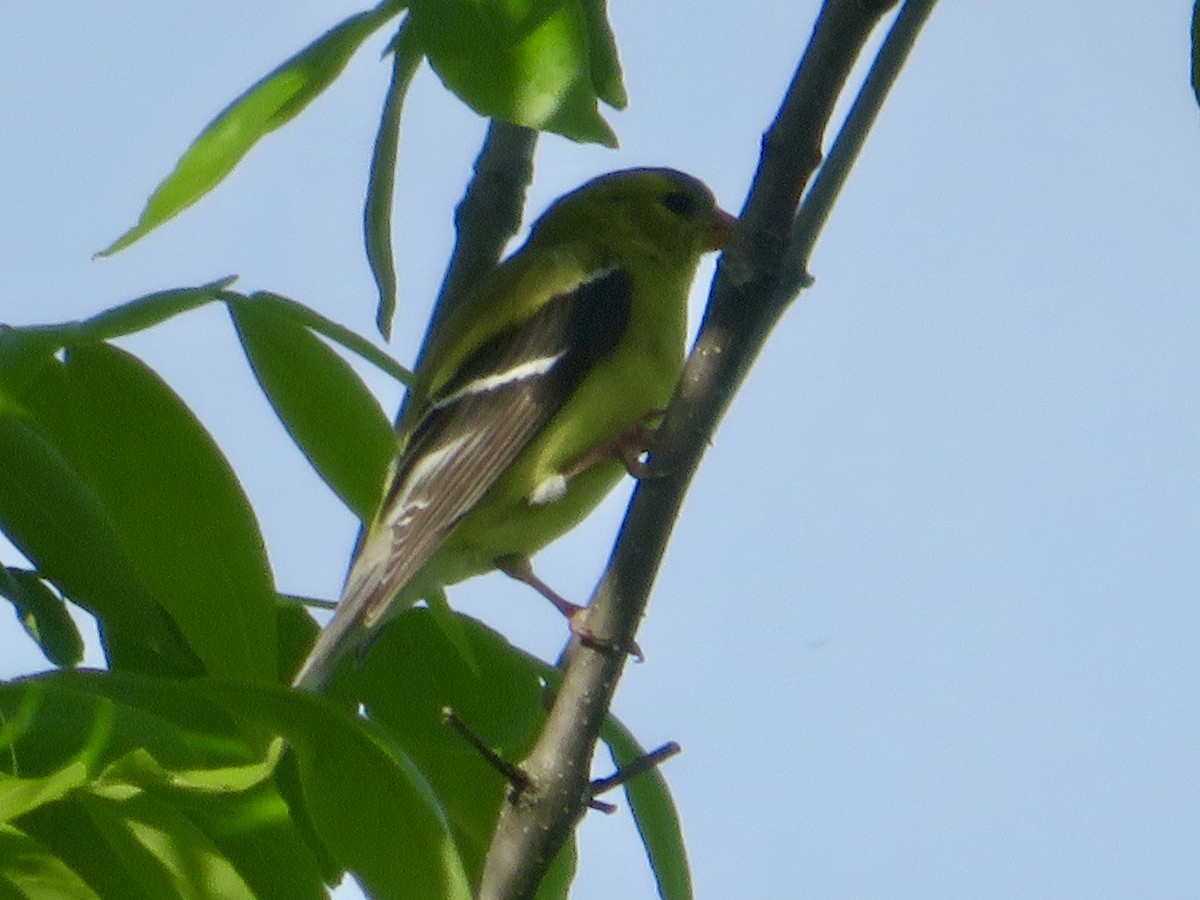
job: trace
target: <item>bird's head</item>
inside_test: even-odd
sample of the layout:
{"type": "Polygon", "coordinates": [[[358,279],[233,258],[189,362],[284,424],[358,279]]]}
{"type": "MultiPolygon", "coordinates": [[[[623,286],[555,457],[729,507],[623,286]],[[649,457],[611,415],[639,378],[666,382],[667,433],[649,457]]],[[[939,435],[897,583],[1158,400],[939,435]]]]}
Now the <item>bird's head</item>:
{"type": "Polygon", "coordinates": [[[531,241],[552,242],[585,233],[591,241],[618,246],[636,245],[653,255],[677,262],[697,260],[705,252],[723,247],[731,236],[735,218],[718,207],[711,191],[700,181],[684,173],[669,168],[638,168],[614,172],[589,181],[553,204],[533,226],[531,241]]]}

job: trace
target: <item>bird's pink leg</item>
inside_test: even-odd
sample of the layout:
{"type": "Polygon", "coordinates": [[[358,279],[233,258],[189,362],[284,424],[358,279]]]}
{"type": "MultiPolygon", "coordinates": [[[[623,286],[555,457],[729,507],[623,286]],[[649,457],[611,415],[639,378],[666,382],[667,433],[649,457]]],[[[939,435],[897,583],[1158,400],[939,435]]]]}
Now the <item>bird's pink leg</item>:
{"type": "MultiPolygon", "coordinates": [[[[601,649],[611,646],[611,642],[601,641],[588,629],[585,623],[587,608],[568,601],[537,576],[533,571],[530,559],[522,555],[513,554],[500,557],[495,560],[498,569],[510,577],[532,588],[553,604],[568,621],[571,633],[577,636],[584,645],[601,649]]],[[[645,658],[636,642],[627,651],[639,661],[645,658]]]]}

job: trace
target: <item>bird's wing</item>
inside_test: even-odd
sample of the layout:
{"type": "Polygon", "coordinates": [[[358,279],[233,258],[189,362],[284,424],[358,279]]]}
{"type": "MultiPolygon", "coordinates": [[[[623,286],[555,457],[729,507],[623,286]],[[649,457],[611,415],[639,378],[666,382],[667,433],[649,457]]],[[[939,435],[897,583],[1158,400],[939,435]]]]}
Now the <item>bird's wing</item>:
{"type": "Polygon", "coordinates": [[[554,296],[527,320],[505,329],[480,345],[429,401],[406,446],[377,519],[370,530],[351,569],[336,614],[320,636],[296,680],[296,685],[316,690],[328,681],[342,656],[363,644],[385,617],[394,597],[435,553],[450,530],[481,499],[525,447],[531,443],[595,365],[612,351],[628,323],[633,287],[631,276],[621,268],[599,270],[573,289],[554,296]]]}

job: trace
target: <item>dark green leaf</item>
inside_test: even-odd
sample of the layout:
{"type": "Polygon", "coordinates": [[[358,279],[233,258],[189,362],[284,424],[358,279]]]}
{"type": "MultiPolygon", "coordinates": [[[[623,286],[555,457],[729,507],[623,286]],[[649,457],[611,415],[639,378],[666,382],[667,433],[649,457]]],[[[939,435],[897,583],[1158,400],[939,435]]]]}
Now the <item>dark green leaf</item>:
{"type": "Polygon", "coordinates": [[[586,22],[593,85],[599,98],[615,109],[625,109],[628,100],[623,81],[615,39],[607,15],[606,0],[581,0],[586,22]]]}
{"type": "MultiPolygon", "coordinates": [[[[45,577],[98,618],[110,665],[134,671],[181,675],[197,673],[201,668],[175,623],[140,580],[121,543],[115,523],[100,498],[44,431],[20,415],[0,413],[0,528],[45,577]]],[[[43,387],[64,383],[63,367],[55,361],[42,380],[43,387]]]]}
{"type": "Polygon", "coordinates": [[[15,342],[28,342],[32,347],[44,352],[54,352],[63,347],[100,342],[144,330],[182,313],[221,298],[223,292],[236,280],[236,276],[230,276],[213,283],[197,287],[171,289],[153,293],[113,307],[85,320],[55,324],[1,329],[0,333],[5,339],[0,345],[0,359],[7,368],[9,351],[17,349],[15,342]]]}
{"type": "Polygon", "coordinates": [[[576,841],[570,840],[564,845],[551,863],[538,886],[535,900],[568,900],[578,864],[576,841]]]}
{"type": "Polygon", "coordinates": [[[236,280],[236,276],[230,276],[213,283],[197,287],[170,289],[150,294],[109,309],[77,324],[73,333],[63,341],[62,346],[85,343],[97,343],[147,329],[175,316],[221,298],[223,292],[236,280]]]}
{"type": "Polygon", "coordinates": [[[41,329],[15,328],[0,324],[0,414],[24,412],[19,398],[37,378],[43,369],[54,362],[53,355],[62,345],[53,335],[46,334],[41,329]]]}
{"type": "MultiPolygon", "coordinates": [[[[88,766],[82,759],[74,759],[46,776],[27,778],[4,776],[0,778],[0,822],[12,821],[32,810],[70,795],[89,780],[88,766]]],[[[10,748],[10,759],[16,761],[16,752],[10,748]]],[[[14,762],[10,761],[9,765],[15,767],[14,762]]]]}
{"type": "Polygon", "coordinates": [[[38,644],[49,661],[60,667],[74,667],[82,661],[84,649],[82,638],[62,599],[32,572],[15,569],[0,570],[0,593],[8,597],[17,608],[21,622],[26,631],[38,644]]]}
{"type": "Polygon", "coordinates": [[[158,377],[135,358],[106,344],[70,349],[60,389],[31,393],[27,400],[44,429],[55,436],[57,444],[94,491],[114,525],[122,547],[137,574],[137,579],[171,615],[211,675],[274,681],[277,675],[274,591],[258,527],[245,496],[219,450],[179,398],[158,377]]]}
{"type": "Polygon", "coordinates": [[[174,289],[153,293],[117,306],[82,321],[15,328],[0,325],[0,408],[20,408],[14,399],[24,392],[55,353],[63,347],[88,343],[95,343],[144,330],[174,316],[220,298],[223,292],[236,278],[231,276],[201,287],[174,289]]]}
{"type": "Polygon", "coordinates": [[[290,810],[272,783],[263,783],[237,795],[198,791],[156,791],[160,797],[168,798],[204,833],[237,870],[253,890],[253,896],[260,898],[279,897],[291,900],[316,900],[327,897],[322,878],[311,850],[293,822],[290,810]]]}
{"type": "Polygon", "coordinates": [[[0,897],[27,900],[42,900],[47,897],[56,900],[99,900],[99,896],[77,875],[36,840],[10,825],[0,825],[0,897]]]}
{"type": "Polygon", "coordinates": [[[78,794],[77,801],[121,864],[129,879],[152,897],[206,898],[219,896],[223,900],[255,900],[253,892],[236,870],[200,829],[176,808],[152,794],[122,783],[109,786],[98,786],[91,791],[78,794]]]}
{"type": "MultiPolygon", "coordinates": [[[[689,900],[693,896],[685,843],[679,818],[664,777],[657,767],[638,775],[625,784],[625,791],[663,900],[689,900]]],[[[619,768],[645,755],[645,751],[631,734],[620,722],[610,715],[603,726],[601,737],[609,748],[614,764],[619,768]]]]}
{"type": "Polygon", "coordinates": [[[426,605],[430,615],[443,637],[457,653],[460,661],[473,675],[482,676],[478,661],[473,657],[472,645],[466,631],[465,618],[456,614],[450,606],[444,588],[429,592],[425,599],[426,605]]]}
{"type": "Polygon", "coordinates": [[[414,41],[409,38],[406,27],[402,25],[393,42],[393,71],[373,150],[364,214],[364,235],[368,261],[380,295],[377,317],[378,328],[385,338],[389,338],[396,301],[396,282],[392,243],[391,220],[394,203],[394,184],[402,105],[411,80],[422,57],[414,41]]]}
{"type": "Polygon", "coordinates": [[[412,765],[392,751],[375,728],[319,698],[280,688],[209,684],[204,689],[209,697],[225,704],[230,711],[271,727],[284,738],[295,755],[296,773],[303,790],[305,813],[333,858],[357,876],[371,896],[398,898],[464,900],[472,896],[462,863],[432,794],[412,765]]]}
{"type": "Polygon", "coordinates": [[[24,777],[0,777],[0,821],[14,819],[105,896],[131,896],[124,884],[138,885],[132,896],[282,896],[303,898],[324,896],[314,858],[272,779],[280,748],[272,725],[224,707],[205,692],[206,681],[177,682],[126,675],[73,673],[35,678],[0,687],[1,762],[24,777]],[[179,871],[184,852],[203,865],[220,891],[197,894],[187,872],[179,871]]]}
{"type": "Polygon", "coordinates": [[[136,881],[132,881],[122,861],[113,856],[111,845],[77,800],[68,797],[62,801],[46,805],[30,812],[17,823],[26,832],[44,846],[83,880],[102,898],[119,897],[123,900],[155,900],[136,881]]]}
{"type": "Polygon", "coordinates": [[[290,684],[313,645],[320,627],[308,613],[301,602],[289,598],[279,597],[276,606],[276,615],[278,631],[279,663],[279,683],[290,684]]]}
{"type": "Polygon", "coordinates": [[[88,780],[109,776],[140,780],[144,785],[165,781],[204,790],[241,790],[269,778],[271,769],[263,764],[273,733],[249,726],[198,690],[199,681],[177,681],[123,673],[80,672],[53,673],[0,685],[1,769],[23,779],[45,779],[48,784],[82,762],[88,780]],[[205,777],[204,769],[217,774],[205,777]]]}
{"type": "Polygon", "coordinates": [[[468,617],[459,617],[477,667],[473,670],[463,663],[461,653],[450,643],[426,609],[412,609],[397,617],[373,646],[363,666],[349,676],[371,718],[393,737],[433,787],[450,821],[472,879],[479,876],[506,788],[505,780],[443,718],[443,709],[449,707],[501,757],[516,762],[527,753],[544,720],[541,678],[544,666],[511,647],[503,638],[468,617]]]}
{"type": "Polygon", "coordinates": [[[190,146],[173,170],[149,198],[137,224],[98,255],[109,255],[129,245],[197,201],[225,177],[260,138],[294,118],[338,76],[356,50],[376,30],[400,11],[400,4],[387,0],[375,8],[348,18],[264,77],[220,113],[190,146]]]}
{"type": "Polygon", "coordinates": [[[616,146],[616,137],[598,113],[597,96],[609,101],[623,96],[609,30],[599,22],[603,15],[595,0],[418,0],[411,6],[411,27],[430,63],[447,87],[482,115],[561,134],[575,140],[616,146]]]}
{"type": "Polygon", "coordinates": [[[387,469],[396,451],[395,433],[372,395],[347,363],[307,329],[269,306],[253,302],[238,302],[229,307],[243,347],[260,385],[289,433],[321,477],[361,520],[371,519],[379,502],[387,469]]]}
{"type": "Polygon", "coordinates": [[[325,883],[336,884],[342,880],[346,872],[345,866],[336,859],[326,847],[309,812],[308,805],[305,799],[304,787],[295,753],[285,750],[276,768],[275,782],[280,794],[285,800],[289,808],[291,819],[297,830],[304,838],[325,883]]]}
{"type": "Polygon", "coordinates": [[[308,307],[294,300],[269,292],[256,292],[247,299],[257,304],[270,307],[276,312],[344,347],[402,384],[410,384],[413,378],[412,373],[360,335],[330,320],[308,307]]]}

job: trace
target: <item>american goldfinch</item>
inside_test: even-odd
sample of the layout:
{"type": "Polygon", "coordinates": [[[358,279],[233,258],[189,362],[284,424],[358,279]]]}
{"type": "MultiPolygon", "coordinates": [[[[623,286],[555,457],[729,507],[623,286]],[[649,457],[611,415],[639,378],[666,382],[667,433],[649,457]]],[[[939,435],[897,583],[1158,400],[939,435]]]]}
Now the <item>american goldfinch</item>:
{"type": "Polygon", "coordinates": [[[320,636],[295,681],[295,686],[319,691],[349,652],[361,652],[389,618],[444,586],[498,568],[542,591],[568,613],[573,609],[534,576],[527,558],[575,525],[594,508],[627,470],[638,473],[637,457],[646,448],[647,424],[665,407],[681,374],[685,345],[687,295],[702,254],[722,247],[732,231],[733,217],[718,208],[711,191],[698,180],[672,169],[625,170],[597,178],[556,201],[534,225],[525,245],[494,269],[462,302],[423,357],[398,427],[400,450],[377,513],[363,537],[335,615],[320,636]]]}

